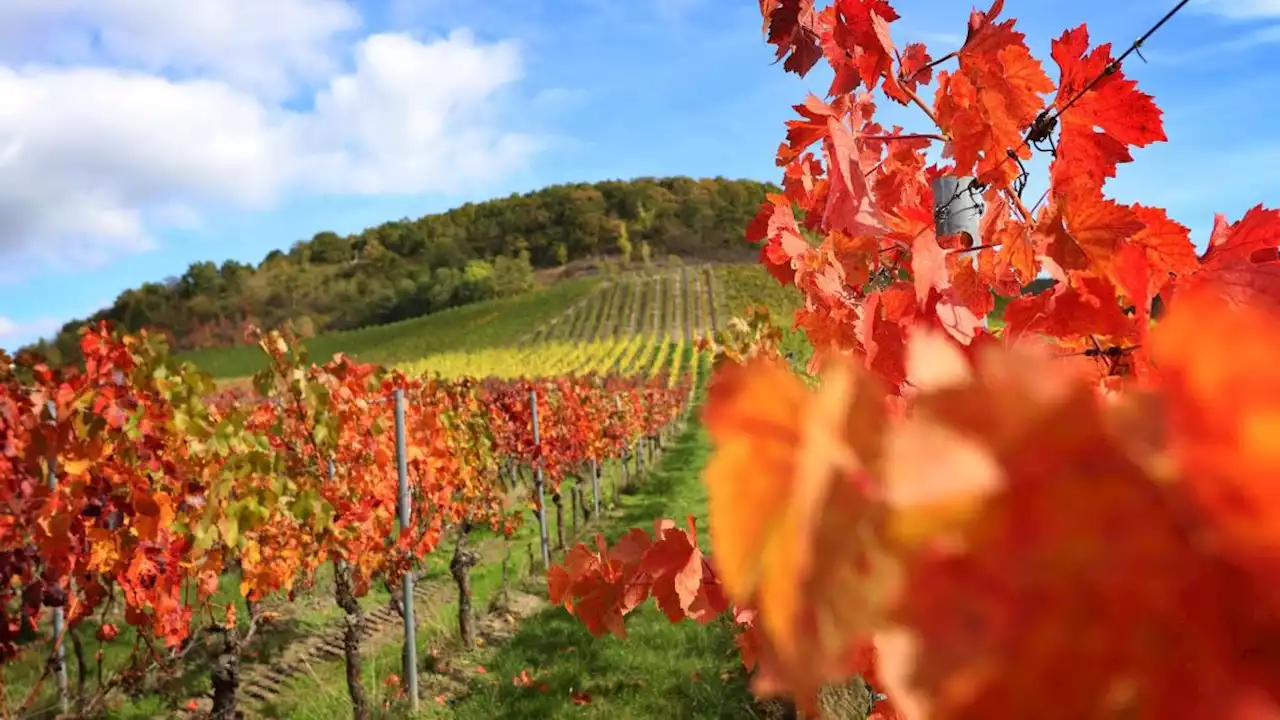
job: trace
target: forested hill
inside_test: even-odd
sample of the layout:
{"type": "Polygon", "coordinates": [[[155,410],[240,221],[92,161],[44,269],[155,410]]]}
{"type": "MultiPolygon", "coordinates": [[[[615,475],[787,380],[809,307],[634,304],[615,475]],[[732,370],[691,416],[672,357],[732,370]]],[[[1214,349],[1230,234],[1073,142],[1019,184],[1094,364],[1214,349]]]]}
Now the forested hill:
{"type": "MultiPolygon", "coordinates": [[[[524,291],[533,284],[535,268],[548,268],[591,257],[629,255],[632,261],[665,262],[668,255],[709,259],[738,259],[753,252],[743,241],[743,232],[766,192],[777,192],[777,187],[756,181],[670,177],[553,186],[531,193],[462,206],[444,213],[386,223],[347,237],[324,231],[283,251],[271,251],[257,267],[233,261],[195,263],[181,276],[123,292],[113,305],[87,320],[107,319],[125,329],[153,328],[169,333],[173,347],[181,350],[238,344],[245,321],[272,328],[290,322],[304,334],[386,323],[482,299],[524,291]]],[[[69,322],[51,343],[43,342],[33,348],[58,363],[78,357],[76,330],[85,320],[69,322]]]]}

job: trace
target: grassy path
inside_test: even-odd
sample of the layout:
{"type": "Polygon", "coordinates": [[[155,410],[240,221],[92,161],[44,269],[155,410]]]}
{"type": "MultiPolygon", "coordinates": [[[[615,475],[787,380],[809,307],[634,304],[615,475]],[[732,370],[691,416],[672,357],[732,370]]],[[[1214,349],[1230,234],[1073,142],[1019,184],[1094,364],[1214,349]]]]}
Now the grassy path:
{"type": "MultiPolygon", "coordinates": [[[[728,623],[716,623],[704,628],[692,622],[672,624],[649,602],[627,619],[628,638],[593,638],[580,623],[559,607],[548,607],[521,623],[515,635],[498,647],[476,656],[489,672],[474,677],[469,696],[428,716],[468,718],[664,718],[739,718],[756,716],[742,666],[728,623]],[[532,686],[519,686],[511,680],[526,670],[533,679],[532,686]]],[[[692,421],[669,448],[657,469],[634,494],[624,496],[620,507],[604,531],[611,540],[632,527],[650,528],[655,518],[694,515],[705,529],[706,497],[700,474],[709,453],[708,439],[700,423],[692,421]]],[[[699,543],[706,543],[705,530],[700,530],[699,543]]]]}

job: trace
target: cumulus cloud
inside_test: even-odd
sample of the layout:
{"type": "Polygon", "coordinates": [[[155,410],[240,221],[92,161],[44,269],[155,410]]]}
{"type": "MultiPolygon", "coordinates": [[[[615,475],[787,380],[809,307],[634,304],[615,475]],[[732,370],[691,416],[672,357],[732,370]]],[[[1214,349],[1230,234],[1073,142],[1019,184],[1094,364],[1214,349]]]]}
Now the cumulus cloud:
{"type": "Polygon", "coordinates": [[[104,69],[0,68],[0,135],[6,148],[0,159],[0,251],[25,250],[44,258],[55,257],[76,245],[94,261],[97,254],[145,249],[150,243],[141,217],[147,207],[189,197],[246,204],[268,203],[285,179],[289,158],[294,149],[284,117],[245,94],[220,83],[200,80],[173,82],[154,76],[104,69]]]}
{"type": "Polygon", "coordinates": [[[360,16],[345,0],[109,0],[6,0],[0,7],[0,58],[10,61],[38,60],[77,64],[90,59],[117,67],[180,76],[210,77],[270,95],[288,94],[298,81],[321,79],[336,70],[342,48],[340,38],[360,27],[360,16]]]}
{"type": "Polygon", "coordinates": [[[489,101],[504,87],[521,79],[520,52],[513,42],[479,45],[470,32],[458,31],[439,41],[425,45],[403,35],[376,35],[356,48],[354,72],[335,78],[316,96],[314,113],[299,119],[300,141],[311,151],[302,159],[303,182],[318,190],[329,192],[381,193],[446,191],[456,182],[474,178],[489,179],[510,169],[502,163],[522,161],[538,147],[533,137],[498,130],[500,120],[489,101]]]}
{"type": "Polygon", "coordinates": [[[419,193],[458,190],[521,169],[539,146],[536,136],[509,130],[503,93],[522,78],[521,49],[511,42],[483,42],[465,30],[429,40],[382,32],[349,41],[340,53],[329,52],[341,35],[359,24],[346,4],[335,0],[193,0],[182,3],[151,0],[8,0],[0,5],[0,28],[44,28],[45,33],[73,36],[78,22],[96,30],[103,46],[78,65],[31,58],[0,68],[0,282],[12,281],[68,261],[91,264],[153,246],[155,229],[171,225],[191,226],[212,208],[264,208],[288,193],[419,193]]]}

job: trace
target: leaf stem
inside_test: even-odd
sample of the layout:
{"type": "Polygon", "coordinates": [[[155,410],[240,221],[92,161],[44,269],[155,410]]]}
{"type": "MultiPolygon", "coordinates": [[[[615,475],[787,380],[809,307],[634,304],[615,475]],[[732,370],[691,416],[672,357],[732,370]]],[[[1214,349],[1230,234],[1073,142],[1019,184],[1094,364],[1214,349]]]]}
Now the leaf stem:
{"type": "Polygon", "coordinates": [[[958,57],[960,51],[952,51],[936,59],[917,69],[908,77],[904,75],[901,65],[901,59],[899,56],[899,67],[898,79],[900,83],[906,83],[914,81],[918,75],[939,65],[947,61],[958,57]]]}
{"type": "Polygon", "coordinates": [[[1005,197],[1018,211],[1024,222],[1031,223],[1033,215],[1027,208],[1017,193],[1006,188],[1001,190],[1005,197]]]}
{"type": "MultiPolygon", "coordinates": [[[[914,105],[920,108],[939,129],[943,130],[933,109],[926,104],[918,95],[915,91],[905,87],[901,88],[914,105]]],[[[950,140],[944,136],[943,140],[950,140]]]]}

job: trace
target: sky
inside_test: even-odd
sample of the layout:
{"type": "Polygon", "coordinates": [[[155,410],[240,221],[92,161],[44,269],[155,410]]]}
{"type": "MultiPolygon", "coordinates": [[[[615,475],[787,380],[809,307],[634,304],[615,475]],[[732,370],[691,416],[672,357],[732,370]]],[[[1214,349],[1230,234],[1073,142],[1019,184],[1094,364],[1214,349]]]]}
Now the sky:
{"type": "MultiPolygon", "coordinates": [[[[271,251],[326,230],[346,234],[388,221],[560,183],[655,175],[780,179],[772,158],[793,110],[808,92],[824,95],[830,76],[817,71],[804,80],[783,72],[763,39],[757,3],[749,0],[47,0],[5,0],[0,5],[0,348],[14,349],[108,305],[125,289],[179,275],[194,261],[234,259],[255,264],[271,251]]],[[[1166,207],[1204,247],[1216,211],[1236,220],[1252,205],[1280,205],[1280,74],[1270,70],[1280,61],[1280,0],[1193,0],[1124,67],[1163,108],[1169,142],[1138,151],[1107,189],[1119,200],[1166,207]]],[[[1122,50],[1174,4],[1174,0],[1006,0],[1005,7],[1054,78],[1048,42],[1066,29],[1088,22],[1093,43],[1112,42],[1122,50]]],[[[895,43],[925,42],[936,57],[960,46],[970,6],[959,0],[896,0],[895,43]]],[[[921,112],[881,101],[881,124],[931,132],[921,112]]]]}

